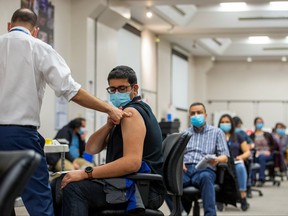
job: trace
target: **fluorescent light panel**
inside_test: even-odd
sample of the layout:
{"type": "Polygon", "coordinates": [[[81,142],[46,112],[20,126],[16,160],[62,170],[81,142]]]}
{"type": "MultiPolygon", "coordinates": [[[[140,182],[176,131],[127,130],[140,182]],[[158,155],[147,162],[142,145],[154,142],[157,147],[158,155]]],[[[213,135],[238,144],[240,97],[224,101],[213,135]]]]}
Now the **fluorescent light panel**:
{"type": "Polygon", "coordinates": [[[247,9],[247,5],[246,2],[222,2],[224,3],[220,3],[220,7],[225,10],[230,11],[240,11],[246,9],[247,9]]]}
{"type": "Polygon", "coordinates": [[[248,39],[249,42],[255,44],[265,44],[270,42],[270,38],[267,36],[250,36],[248,39]]]}
{"type": "Polygon", "coordinates": [[[270,4],[271,9],[278,10],[287,10],[288,5],[288,1],[271,1],[270,4]]]}
{"type": "Polygon", "coordinates": [[[271,1],[270,4],[271,6],[282,7],[287,7],[288,5],[288,1],[271,1]]]}

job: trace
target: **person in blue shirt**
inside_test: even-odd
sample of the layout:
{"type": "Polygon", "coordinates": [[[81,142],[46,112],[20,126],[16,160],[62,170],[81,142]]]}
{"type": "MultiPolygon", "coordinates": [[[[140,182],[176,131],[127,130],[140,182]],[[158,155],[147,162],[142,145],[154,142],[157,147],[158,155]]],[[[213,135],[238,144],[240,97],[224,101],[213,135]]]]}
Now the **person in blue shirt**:
{"type": "MultiPolygon", "coordinates": [[[[183,187],[194,186],[200,189],[204,211],[206,216],[212,216],[216,215],[216,207],[215,209],[216,202],[214,186],[216,178],[215,170],[218,163],[224,163],[228,162],[229,153],[224,133],[221,129],[210,125],[206,123],[207,116],[206,109],[203,103],[196,102],[191,104],[189,108],[189,114],[191,126],[185,130],[193,134],[184,151],[183,170],[183,187]],[[215,154],[216,157],[208,162],[208,167],[203,169],[196,169],[196,164],[200,162],[203,157],[209,154],[215,154]]],[[[182,200],[183,207],[187,213],[188,211],[189,203],[182,200]]]]}
{"type": "MultiPolygon", "coordinates": [[[[92,166],[92,164],[84,159],[84,154],[86,142],[85,143],[86,128],[85,130],[86,124],[86,119],[78,117],[72,120],[66,125],[57,132],[55,139],[67,139],[69,147],[69,152],[65,153],[65,159],[64,170],[74,170],[83,169],[88,166],[92,166]]],[[[61,157],[60,153],[54,153],[52,154],[47,154],[47,162],[52,168],[50,169],[57,171],[61,171],[61,157]]]]}

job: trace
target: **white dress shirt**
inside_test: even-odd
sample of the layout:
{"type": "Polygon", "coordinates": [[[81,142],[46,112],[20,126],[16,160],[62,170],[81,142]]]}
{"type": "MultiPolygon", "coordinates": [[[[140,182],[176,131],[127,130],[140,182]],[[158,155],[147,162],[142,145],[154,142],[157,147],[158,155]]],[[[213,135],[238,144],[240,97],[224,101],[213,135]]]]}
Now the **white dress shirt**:
{"type": "Polygon", "coordinates": [[[82,86],[74,81],[69,68],[62,57],[49,45],[33,37],[27,29],[22,27],[13,27],[8,34],[0,35],[0,125],[30,125],[40,127],[40,111],[44,94],[46,83],[52,88],[57,96],[63,96],[68,100],[74,97],[82,86]]]}

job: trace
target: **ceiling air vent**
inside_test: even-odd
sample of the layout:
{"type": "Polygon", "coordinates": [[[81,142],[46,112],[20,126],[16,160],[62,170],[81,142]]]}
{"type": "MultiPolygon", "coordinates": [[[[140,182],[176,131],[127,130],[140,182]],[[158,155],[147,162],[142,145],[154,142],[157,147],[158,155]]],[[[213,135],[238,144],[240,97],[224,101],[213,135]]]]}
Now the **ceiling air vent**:
{"type": "Polygon", "coordinates": [[[262,49],[265,51],[284,51],[288,50],[288,47],[267,47],[262,49]]]}
{"type": "Polygon", "coordinates": [[[186,26],[193,18],[193,17],[197,11],[197,8],[193,5],[155,5],[157,6],[153,7],[153,12],[154,12],[159,16],[167,20],[174,25],[186,26]]]}
{"type": "Polygon", "coordinates": [[[288,16],[284,16],[270,17],[258,16],[260,17],[241,17],[237,19],[240,21],[255,21],[255,20],[259,21],[264,20],[262,21],[271,20],[287,20],[288,18],[288,16]]]}

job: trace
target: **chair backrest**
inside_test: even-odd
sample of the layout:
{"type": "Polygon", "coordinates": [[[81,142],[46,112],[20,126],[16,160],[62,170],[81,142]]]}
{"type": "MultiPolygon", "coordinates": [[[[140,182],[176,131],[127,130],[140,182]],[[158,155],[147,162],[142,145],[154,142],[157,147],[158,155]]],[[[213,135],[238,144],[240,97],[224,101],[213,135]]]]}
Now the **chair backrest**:
{"type": "Polygon", "coordinates": [[[0,151],[0,215],[11,215],[14,210],[14,206],[15,200],[21,193],[40,162],[41,158],[40,154],[37,153],[32,150],[24,150],[20,151],[0,151]]]}
{"type": "Polygon", "coordinates": [[[188,132],[185,132],[181,133],[174,133],[167,136],[163,142],[163,148],[162,146],[163,152],[164,163],[163,166],[163,180],[165,184],[168,193],[181,196],[183,192],[183,182],[182,178],[183,162],[183,158],[184,150],[192,135],[192,134],[188,132]]]}

